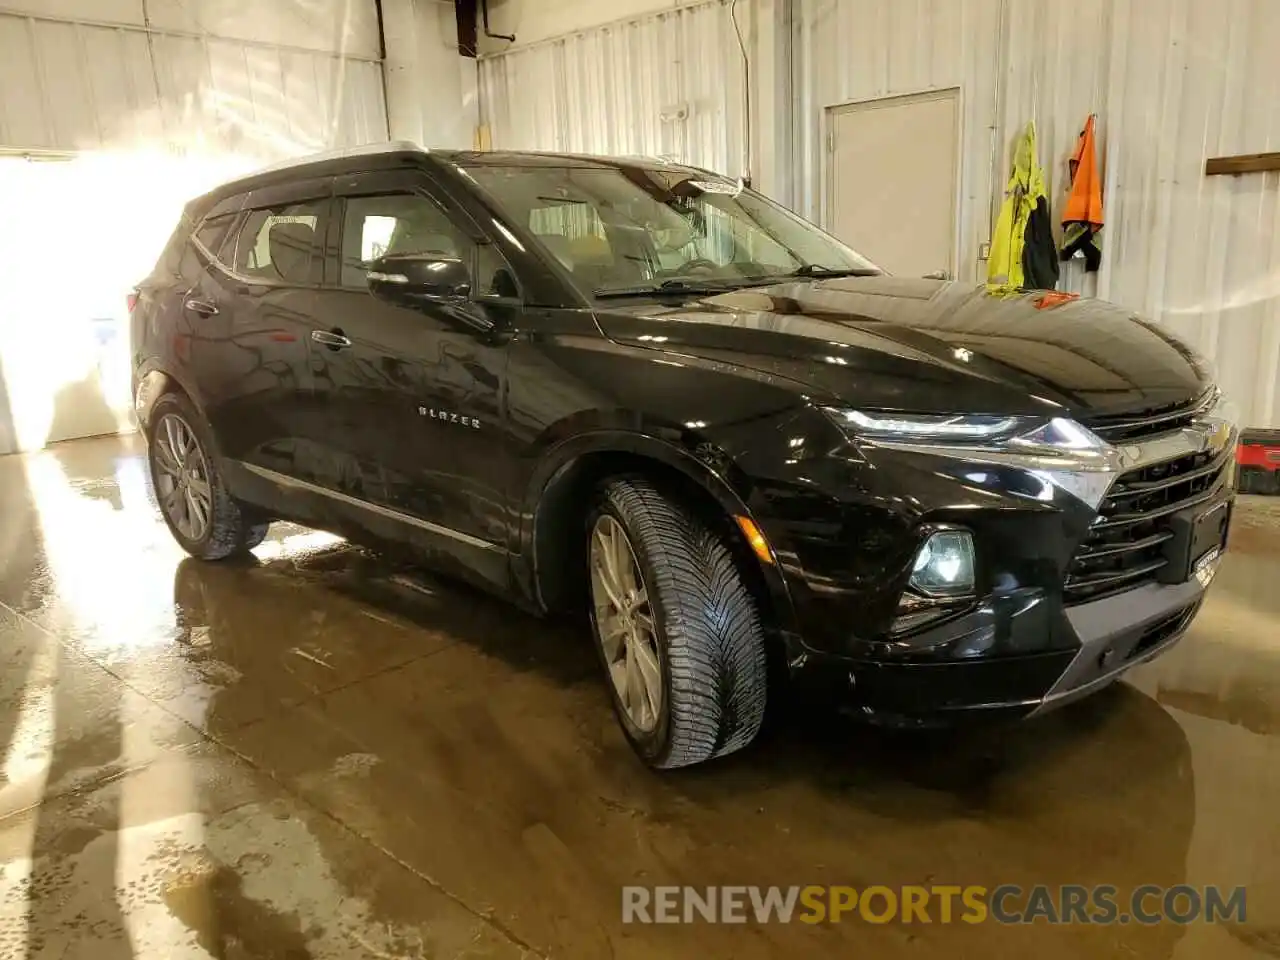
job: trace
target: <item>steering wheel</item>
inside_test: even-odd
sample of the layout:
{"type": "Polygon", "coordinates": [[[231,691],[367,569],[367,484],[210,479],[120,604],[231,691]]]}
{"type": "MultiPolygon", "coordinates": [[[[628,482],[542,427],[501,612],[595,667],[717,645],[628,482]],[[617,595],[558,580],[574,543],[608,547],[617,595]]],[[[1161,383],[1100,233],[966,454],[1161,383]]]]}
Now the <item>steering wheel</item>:
{"type": "Polygon", "coordinates": [[[716,273],[721,269],[720,265],[706,258],[694,258],[681,265],[677,270],[681,272],[710,273],[716,273]]]}

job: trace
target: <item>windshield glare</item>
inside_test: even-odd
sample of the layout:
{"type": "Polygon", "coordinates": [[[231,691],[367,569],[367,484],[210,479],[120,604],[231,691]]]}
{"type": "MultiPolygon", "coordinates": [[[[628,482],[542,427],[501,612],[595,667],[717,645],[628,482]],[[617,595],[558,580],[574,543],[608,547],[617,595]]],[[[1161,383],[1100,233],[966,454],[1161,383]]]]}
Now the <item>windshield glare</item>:
{"type": "Polygon", "coordinates": [[[508,167],[477,165],[465,171],[512,217],[524,226],[586,288],[599,295],[622,290],[705,285],[735,286],[793,275],[831,271],[880,273],[872,263],[830,236],[761,195],[721,177],[684,170],[664,170],[639,167],[508,167]]]}

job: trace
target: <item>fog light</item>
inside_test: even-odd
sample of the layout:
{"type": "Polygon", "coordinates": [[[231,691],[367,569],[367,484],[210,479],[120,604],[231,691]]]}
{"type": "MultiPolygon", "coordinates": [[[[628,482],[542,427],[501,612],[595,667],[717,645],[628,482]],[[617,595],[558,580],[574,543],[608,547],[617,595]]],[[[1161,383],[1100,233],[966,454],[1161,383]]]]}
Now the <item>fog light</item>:
{"type": "Polygon", "coordinates": [[[967,531],[941,531],[931,535],[918,552],[914,561],[910,587],[927,596],[938,597],[955,597],[972,593],[975,587],[973,538],[967,531]]]}

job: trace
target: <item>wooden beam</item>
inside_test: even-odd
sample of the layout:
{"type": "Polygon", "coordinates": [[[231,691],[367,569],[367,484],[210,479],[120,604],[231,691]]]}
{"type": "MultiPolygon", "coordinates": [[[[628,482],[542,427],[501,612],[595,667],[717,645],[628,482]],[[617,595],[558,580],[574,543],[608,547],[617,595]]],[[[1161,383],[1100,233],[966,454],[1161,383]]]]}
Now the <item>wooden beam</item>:
{"type": "Polygon", "coordinates": [[[1280,170],[1280,152],[1263,153],[1210,158],[1206,160],[1205,174],[1209,176],[1216,175],[1233,175],[1280,170]]]}

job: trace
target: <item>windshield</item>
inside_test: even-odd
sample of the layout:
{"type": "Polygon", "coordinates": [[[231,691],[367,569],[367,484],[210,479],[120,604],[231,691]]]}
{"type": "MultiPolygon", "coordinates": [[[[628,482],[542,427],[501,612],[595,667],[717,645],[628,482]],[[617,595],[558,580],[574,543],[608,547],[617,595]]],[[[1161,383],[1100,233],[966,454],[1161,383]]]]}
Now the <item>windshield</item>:
{"type": "Polygon", "coordinates": [[[827,234],[759,194],[712,174],[635,167],[512,167],[476,165],[465,171],[512,217],[520,221],[583,286],[599,296],[708,287],[718,290],[794,276],[881,273],[872,263],[827,234]]]}

